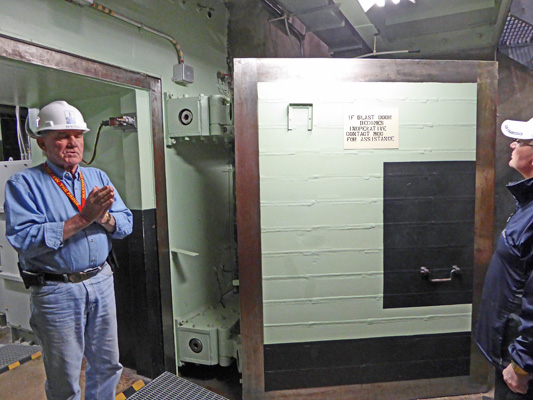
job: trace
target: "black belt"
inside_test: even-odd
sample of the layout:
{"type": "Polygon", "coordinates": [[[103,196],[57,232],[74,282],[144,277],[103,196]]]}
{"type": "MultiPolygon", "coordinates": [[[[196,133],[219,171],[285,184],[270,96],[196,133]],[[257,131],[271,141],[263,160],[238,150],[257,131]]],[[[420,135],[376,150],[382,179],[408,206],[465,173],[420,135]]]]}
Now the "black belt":
{"type": "Polygon", "coordinates": [[[68,274],[54,274],[50,273],[42,272],[43,277],[45,281],[58,281],[68,283],[78,283],[91,278],[100,272],[102,269],[103,264],[100,266],[80,272],[68,274]]]}
{"type": "Polygon", "coordinates": [[[27,271],[20,269],[21,276],[27,289],[28,287],[35,285],[40,286],[45,285],[47,281],[52,281],[68,283],[78,283],[91,278],[98,274],[103,268],[105,263],[100,266],[76,273],[66,274],[56,274],[44,272],[37,272],[27,271]]]}

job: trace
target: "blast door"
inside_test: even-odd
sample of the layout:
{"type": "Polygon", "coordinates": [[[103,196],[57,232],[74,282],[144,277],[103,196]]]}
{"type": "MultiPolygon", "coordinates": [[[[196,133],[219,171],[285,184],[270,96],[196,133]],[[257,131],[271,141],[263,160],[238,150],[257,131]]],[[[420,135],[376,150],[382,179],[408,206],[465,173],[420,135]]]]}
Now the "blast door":
{"type": "Polygon", "coordinates": [[[237,203],[242,309],[244,398],[257,398],[258,391],[272,399],[290,390],[292,398],[331,398],[332,393],[360,398],[422,398],[484,391],[486,366],[476,351],[471,351],[471,331],[481,282],[492,248],[493,151],[496,75],[494,63],[351,60],[238,60],[236,67],[236,141],[237,203]],[[317,80],[323,70],[333,79],[327,82],[317,80]],[[483,376],[470,376],[471,366],[483,376]]]}

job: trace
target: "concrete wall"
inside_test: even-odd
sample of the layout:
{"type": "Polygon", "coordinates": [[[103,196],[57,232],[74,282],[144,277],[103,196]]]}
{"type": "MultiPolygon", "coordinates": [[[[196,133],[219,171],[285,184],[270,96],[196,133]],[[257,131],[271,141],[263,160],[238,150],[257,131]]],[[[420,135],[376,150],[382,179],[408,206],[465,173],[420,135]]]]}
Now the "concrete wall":
{"type": "Polygon", "coordinates": [[[270,13],[265,5],[260,1],[238,0],[228,1],[228,8],[230,15],[230,22],[228,28],[228,43],[230,62],[234,58],[280,58],[284,57],[289,58],[329,57],[328,47],[312,33],[306,34],[302,48],[295,36],[288,37],[285,26],[281,21],[275,22],[268,22],[278,16],[270,13]]]}

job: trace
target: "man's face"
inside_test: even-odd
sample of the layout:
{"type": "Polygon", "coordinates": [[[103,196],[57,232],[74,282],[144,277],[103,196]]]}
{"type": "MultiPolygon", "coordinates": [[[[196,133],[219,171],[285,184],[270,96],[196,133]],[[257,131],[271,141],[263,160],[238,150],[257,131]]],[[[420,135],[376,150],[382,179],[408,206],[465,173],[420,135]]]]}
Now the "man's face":
{"type": "Polygon", "coordinates": [[[84,146],[83,131],[79,130],[61,130],[59,131],[51,131],[45,134],[42,138],[38,138],[37,142],[39,146],[45,153],[48,159],[58,166],[70,172],[74,172],[78,164],[82,161],[84,146]]]}
{"type": "Polygon", "coordinates": [[[513,168],[522,174],[525,178],[529,178],[533,176],[533,141],[529,140],[516,140],[511,143],[510,147],[514,150],[511,155],[511,159],[509,162],[509,166],[513,168]]]}

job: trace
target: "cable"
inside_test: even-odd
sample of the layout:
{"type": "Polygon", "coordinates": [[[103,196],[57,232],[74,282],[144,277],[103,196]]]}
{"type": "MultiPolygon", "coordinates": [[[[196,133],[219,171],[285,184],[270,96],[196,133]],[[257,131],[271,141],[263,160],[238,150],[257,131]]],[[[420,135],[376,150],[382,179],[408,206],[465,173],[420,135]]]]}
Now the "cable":
{"type": "Polygon", "coordinates": [[[91,158],[88,162],[84,160],[81,161],[87,165],[88,165],[92,164],[96,156],[96,154],[97,146],[101,130],[103,126],[109,126],[109,121],[102,121],[97,131],[93,149],[93,152],[91,158]]]}
{"type": "Polygon", "coordinates": [[[89,165],[95,160],[97,146],[101,130],[103,126],[108,126],[121,129],[125,131],[128,130],[136,129],[136,120],[132,113],[132,115],[124,115],[117,117],[112,117],[107,120],[102,121],[97,131],[92,155],[90,161],[81,160],[86,164],[89,165]]]}
{"type": "Polygon", "coordinates": [[[27,152],[26,146],[20,127],[20,108],[17,104],[15,111],[16,109],[16,120],[17,128],[16,126],[18,144],[20,153],[21,153],[21,159],[23,160],[27,160],[29,159],[28,154],[28,150],[27,152]]]}
{"type": "MultiPolygon", "coordinates": [[[[294,48],[297,52],[298,53],[302,53],[301,52],[302,49],[300,45],[300,50],[295,46],[293,41],[291,38],[291,36],[288,23],[288,18],[286,17],[285,16],[284,21],[285,26],[289,41],[290,41],[294,48]]],[[[303,54],[299,54],[301,55],[303,54]]]]}
{"type": "MultiPolygon", "coordinates": [[[[276,17],[268,20],[269,24],[283,19],[284,21],[285,28],[289,37],[289,40],[294,47],[294,43],[292,41],[291,36],[288,32],[292,32],[295,39],[299,42],[300,46],[299,54],[303,56],[303,41],[305,38],[305,33],[301,33],[293,24],[288,21],[288,18],[292,15],[286,13],[284,9],[283,9],[277,4],[272,3],[271,0],[261,0],[264,5],[266,6],[269,13],[276,17]]],[[[295,50],[298,52],[298,49],[295,50]]]]}

